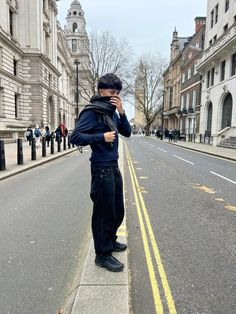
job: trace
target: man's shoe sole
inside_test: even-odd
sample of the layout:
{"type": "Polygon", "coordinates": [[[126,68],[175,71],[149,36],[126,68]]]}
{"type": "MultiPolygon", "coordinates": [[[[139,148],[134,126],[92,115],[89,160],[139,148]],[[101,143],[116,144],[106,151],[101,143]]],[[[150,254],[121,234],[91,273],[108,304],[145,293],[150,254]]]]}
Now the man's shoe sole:
{"type": "Polygon", "coordinates": [[[128,248],[126,247],[123,249],[116,248],[112,251],[115,252],[122,252],[126,250],[128,248]]]}
{"type": "Polygon", "coordinates": [[[124,266],[120,267],[122,268],[117,268],[117,269],[101,264],[100,264],[96,262],[95,261],[95,265],[99,267],[103,267],[112,272],[121,272],[123,270],[124,266]]]}

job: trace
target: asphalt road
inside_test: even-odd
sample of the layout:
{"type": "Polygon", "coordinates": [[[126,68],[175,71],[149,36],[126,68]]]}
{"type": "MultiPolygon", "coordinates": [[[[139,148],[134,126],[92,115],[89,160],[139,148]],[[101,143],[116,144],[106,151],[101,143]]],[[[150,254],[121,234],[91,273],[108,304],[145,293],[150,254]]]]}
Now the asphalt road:
{"type": "Polygon", "coordinates": [[[226,314],[236,313],[236,234],[235,230],[236,220],[236,163],[180,148],[154,139],[146,138],[142,136],[135,136],[130,139],[126,139],[128,160],[125,173],[129,256],[131,295],[131,312],[135,314],[151,313],[183,313],[226,314]]]}
{"type": "Polygon", "coordinates": [[[62,158],[0,182],[0,228],[1,232],[0,243],[0,314],[56,314],[76,288],[86,255],[90,239],[90,227],[91,205],[88,192],[90,181],[88,152],[81,155],[78,151],[62,158]]]}

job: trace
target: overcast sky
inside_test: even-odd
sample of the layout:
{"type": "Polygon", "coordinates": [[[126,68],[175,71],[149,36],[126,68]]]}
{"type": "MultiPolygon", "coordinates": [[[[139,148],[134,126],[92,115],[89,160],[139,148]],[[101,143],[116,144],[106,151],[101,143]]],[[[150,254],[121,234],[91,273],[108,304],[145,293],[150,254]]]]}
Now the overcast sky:
{"type": "MultiPolygon", "coordinates": [[[[179,37],[187,37],[193,35],[195,30],[194,20],[196,16],[206,16],[207,0],[79,0],[85,13],[86,27],[88,34],[95,31],[108,31],[115,37],[119,39],[125,39],[131,46],[136,57],[149,53],[155,54],[159,53],[169,61],[170,51],[170,45],[174,28],[176,27],[179,37]]],[[[72,0],[61,0],[57,2],[58,8],[58,18],[62,27],[67,23],[65,19],[72,0]]],[[[125,104],[126,113],[130,119],[134,116],[134,110],[132,106],[125,104]]]]}
{"type": "MultiPolygon", "coordinates": [[[[174,28],[176,27],[179,37],[187,37],[193,35],[194,31],[194,18],[197,16],[206,16],[207,0],[81,0],[80,2],[85,13],[86,27],[88,33],[98,30],[105,31],[109,31],[113,36],[121,39],[125,39],[129,42],[137,56],[150,52],[154,54],[158,51],[164,57],[169,58],[170,52],[170,45],[174,28]]],[[[62,27],[66,24],[65,18],[72,0],[61,0],[57,2],[59,12],[58,17],[62,27]]]]}

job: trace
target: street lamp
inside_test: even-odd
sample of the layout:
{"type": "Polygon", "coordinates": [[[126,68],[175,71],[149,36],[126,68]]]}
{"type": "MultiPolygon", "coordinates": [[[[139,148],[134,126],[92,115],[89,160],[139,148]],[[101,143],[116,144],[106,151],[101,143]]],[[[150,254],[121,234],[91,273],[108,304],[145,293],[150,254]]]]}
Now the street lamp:
{"type": "Polygon", "coordinates": [[[161,119],[161,123],[162,135],[163,133],[164,129],[163,131],[164,125],[164,102],[165,92],[163,89],[162,94],[163,94],[162,97],[163,95],[162,108],[161,119]]]}
{"type": "Polygon", "coordinates": [[[79,101],[79,82],[78,67],[80,63],[79,60],[76,59],[74,63],[75,63],[76,67],[76,120],[75,120],[77,123],[79,113],[79,109],[78,105],[79,101]]]}

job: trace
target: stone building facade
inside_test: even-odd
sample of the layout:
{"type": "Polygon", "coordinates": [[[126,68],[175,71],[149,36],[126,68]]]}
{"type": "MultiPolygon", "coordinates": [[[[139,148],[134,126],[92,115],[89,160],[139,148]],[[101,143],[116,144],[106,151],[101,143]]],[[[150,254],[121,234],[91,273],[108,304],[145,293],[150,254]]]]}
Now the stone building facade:
{"type": "Polygon", "coordinates": [[[205,30],[206,17],[195,17],[195,33],[183,50],[182,55],[181,71],[180,110],[178,111],[179,119],[179,125],[180,135],[188,140],[196,139],[196,135],[199,134],[200,113],[201,93],[201,78],[200,74],[196,70],[196,63],[200,55],[204,48],[205,30]]]}
{"type": "Polygon", "coordinates": [[[188,37],[178,37],[178,33],[176,30],[173,32],[173,36],[171,46],[171,54],[170,63],[168,67],[163,74],[164,85],[163,94],[164,92],[163,99],[164,107],[163,112],[164,124],[163,122],[164,129],[179,129],[179,119],[178,112],[180,109],[180,100],[181,78],[182,52],[185,46],[188,43],[189,39],[188,37]]]}
{"type": "MultiPolygon", "coordinates": [[[[42,128],[47,125],[53,130],[63,121],[68,129],[74,128],[75,110],[75,67],[74,62],[75,58],[80,58],[80,55],[73,54],[70,47],[70,40],[62,29],[57,21],[57,9],[56,0],[0,0],[0,5],[1,9],[0,16],[0,138],[15,138],[23,135],[28,126],[35,127],[36,123],[42,128]]],[[[73,1],[73,10],[78,9],[78,21],[80,18],[79,11],[81,7],[78,1],[73,1]]],[[[83,54],[88,56],[88,43],[83,54]]],[[[80,27],[84,29],[85,26],[80,21],[80,27]]]]}
{"type": "MultiPolygon", "coordinates": [[[[226,146],[230,143],[230,136],[236,138],[236,1],[230,0],[208,0],[207,5],[207,14],[205,48],[197,64],[197,70],[202,76],[201,114],[200,115],[200,133],[211,135],[213,140],[213,145],[220,144],[226,146]]],[[[235,146],[236,149],[236,141],[235,146]]]]}

